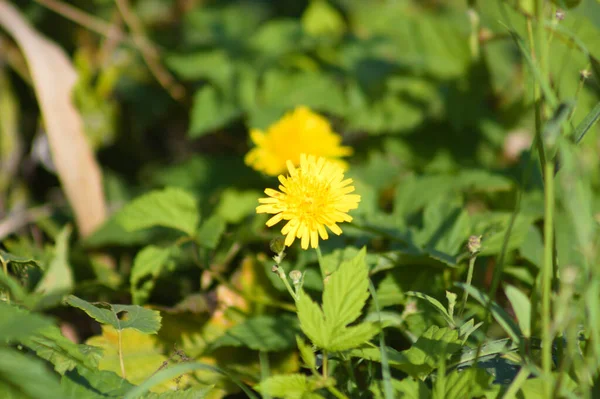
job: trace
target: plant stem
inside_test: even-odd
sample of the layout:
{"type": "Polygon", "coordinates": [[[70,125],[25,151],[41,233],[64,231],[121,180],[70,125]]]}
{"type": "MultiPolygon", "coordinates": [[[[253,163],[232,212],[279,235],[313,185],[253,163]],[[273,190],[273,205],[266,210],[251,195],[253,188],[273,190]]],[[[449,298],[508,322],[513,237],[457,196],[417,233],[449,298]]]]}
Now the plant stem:
{"type": "Polygon", "coordinates": [[[290,285],[286,275],[285,272],[281,266],[277,265],[277,271],[276,271],[278,275],[284,284],[286,288],[294,300],[294,301],[298,301],[298,297],[295,292],[290,285]]]}
{"type": "Polygon", "coordinates": [[[328,354],[326,350],[323,350],[322,353],[323,360],[322,363],[322,372],[323,378],[328,378],[328,354]]]}
{"type": "MultiPolygon", "coordinates": [[[[472,255],[470,258],[469,262],[467,278],[466,282],[466,286],[469,287],[471,286],[474,269],[475,262],[477,257],[476,255],[472,255]]],[[[463,296],[461,307],[459,314],[462,317],[463,314],[465,309],[469,294],[468,295],[468,290],[465,290],[463,296]]]]}
{"type": "MultiPolygon", "coordinates": [[[[552,365],[552,343],[551,320],[551,296],[553,269],[553,257],[554,233],[553,229],[554,193],[554,166],[552,162],[548,162],[545,166],[545,186],[544,190],[545,200],[544,215],[545,213],[544,226],[544,260],[542,272],[542,279],[541,283],[542,297],[541,311],[542,315],[542,368],[548,379],[550,376],[552,365]]],[[[551,389],[551,383],[545,383],[547,397],[550,397],[551,389]]]]}

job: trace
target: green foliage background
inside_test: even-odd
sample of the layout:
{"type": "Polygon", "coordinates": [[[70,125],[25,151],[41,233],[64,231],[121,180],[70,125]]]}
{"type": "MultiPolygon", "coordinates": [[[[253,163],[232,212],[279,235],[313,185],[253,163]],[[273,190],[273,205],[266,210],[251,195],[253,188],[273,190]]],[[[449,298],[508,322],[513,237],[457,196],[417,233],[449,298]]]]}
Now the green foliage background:
{"type": "MultiPolygon", "coordinates": [[[[85,131],[101,167],[110,218],[85,240],[73,231],[74,216],[62,192],[43,135],[43,121],[22,56],[8,35],[0,29],[0,278],[0,396],[8,398],[220,398],[224,397],[345,398],[385,398],[552,397],[596,397],[600,363],[600,289],[598,224],[600,220],[600,144],[596,122],[600,114],[600,3],[593,1],[288,0],[270,1],[137,0],[129,4],[157,58],[151,62],[174,80],[161,85],[135,41],[115,41],[49,6],[50,1],[11,1],[37,30],[64,48],[80,75],[73,97],[85,124],[85,131]],[[354,151],[348,172],[363,200],[343,235],[321,242],[322,257],[293,245],[274,274],[269,242],[280,234],[254,211],[263,189],[276,183],[243,164],[250,128],[265,128],[299,104],[324,114],[354,151]],[[545,36],[546,66],[531,53],[539,34],[545,36]],[[543,306],[549,258],[552,274],[551,312],[543,306]],[[290,287],[289,271],[302,271],[302,287],[290,287]],[[549,178],[555,186],[552,211],[547,209],[549,178]],[[536,4],[544,4],[544,22],[535,19],[536,4]],[[466,246],[472,236],[482,241],[475,251],[466,246]],[[553,358],[550,371],[544,364],[544,350],[553,358]],[[543,344],[547,333],[554,339],[552,348],[543,344]],[[25,213],[28,222],[11,227],[25,213]],[[540,145],[548,157],[540,159],[540,145]]],[[[79,1],[68,3],[95,18],[122,26],[122,16],[113,0],[79,1]]]]}

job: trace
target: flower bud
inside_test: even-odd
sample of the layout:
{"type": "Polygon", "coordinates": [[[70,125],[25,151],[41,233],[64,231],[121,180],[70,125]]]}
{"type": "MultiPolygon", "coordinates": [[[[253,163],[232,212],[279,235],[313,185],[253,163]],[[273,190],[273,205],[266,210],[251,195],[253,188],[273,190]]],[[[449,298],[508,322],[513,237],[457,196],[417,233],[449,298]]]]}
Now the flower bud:
{"type": "Polygon", "coordinates": [[[295,285],[299,284],[302,278],[302,272],[298,270],[292,270],[291,272],[290,270],[289,276],[293,283],[295,285]]]}
{"type": "Polygon", "coordinates": [[[283,237],[277,237],[270,241],[270,248],[274,253],[279,254],[283,252],[285,248],[284,239],[283,237]]]}
{"type": "Polygon", "coordinates": [[[472,256],[473,255],[474,255],[481,251],[481,242],[482,236],[473,235],[471,236],[470,236],[468,240],[467,247],[472,256]]]}

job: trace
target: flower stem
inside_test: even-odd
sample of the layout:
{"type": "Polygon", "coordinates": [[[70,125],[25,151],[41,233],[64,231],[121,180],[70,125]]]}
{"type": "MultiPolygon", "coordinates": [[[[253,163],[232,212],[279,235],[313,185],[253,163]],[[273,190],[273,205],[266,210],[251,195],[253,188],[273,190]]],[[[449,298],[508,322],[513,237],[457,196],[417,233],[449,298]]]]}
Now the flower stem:
{"type": "Polygon", "coordinates": [[[323,350],[322,353],[323,360],[322,365],[322,372],[323,378],[328,378],[328,354],[326,350],[323,350]]]}
{"type": "Polygon", "coordinates": [[[281,266],[277,265],[276,264],[277,269],[276,271],[278,275],[283,282],[286,288],[294,300],[297,301],[298,297],[290,285],[285,272],[281,266]]]}
{"type": "MultiPolygon", "coordinates": [[[[477,257],[477,255],[472,255],[470,258],[469,262],[467,278],[466,282],[466,286],[469,287],[471,286],[474,269],[475,262],[477,257]]],[[[463,314],[466,306],[469,294],[468,295],[468,290],[465,290],[463,296],[461,307],[459,314],[462,317],[463,314]]]]}
{"type": "MultiPolygon", "coordinates": [[[[542,367],[547,379],[549,377],[552,369],[552,342],[551,319],[551,296],[553,269],[553,248],[554,244],[553,240],[554,236],[553,228],[554,194],[554,166],[552,162],[547,162],[545,166],[545,201],[544,212],[545,216],[544,223],[544,258],[541,283],[542,297],[541,309],[542,317],[542,367]]],[[[550,383],[546,384],[546,393],[550,395],[550,383]]]]}

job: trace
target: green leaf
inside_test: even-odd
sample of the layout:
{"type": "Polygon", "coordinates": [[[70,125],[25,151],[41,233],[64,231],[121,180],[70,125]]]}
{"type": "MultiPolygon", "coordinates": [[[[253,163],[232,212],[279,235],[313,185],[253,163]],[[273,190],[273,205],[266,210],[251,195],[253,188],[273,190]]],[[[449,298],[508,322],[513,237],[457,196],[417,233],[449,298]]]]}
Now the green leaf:
{"type": "Polygon", "coordinates": [[[303,360],[307,367],[311,368],[312,370],[316,370],[316,357],[314,352],[312,348],[308,345],[305,342],[301,337],[297,336],[296,339],[297,345],[303,360]]]}
{"type": "Polygon", "coordinates": [[[195,231],[200,218],[195,198],[187,192],[177,188],[165,188],[167,189],[153,191],[135,199],[120,210],[117,217],[120,224],[128,231],[133,231],[158,226],[167,227],[180,230],[191,236],[195,231]]]}
{"type": "Polygon", "coordinates": [[[302,16],[302,25],[304,30],[309,34],[315,36],[331,36],[338,37],[344,34],[345,28],[344,20],[340,13],[325,0],[312,0],[302,16]]]}
{"type": "Polygon", "coordinates": [[[143,394],[153,387],[165,381],[175,378],[182,374],[200,370],[214,372],[221,374],[238,386],[250,399],[257,399],[257,397],[241,382],[236,378],[228,373],[217,367],[197,362],[193,363],[181,363],[159,371],[154,374],[138,386],[128,391],[126,395],[121,397],[124,399],[131,399],[138,398],[143,394]]]}
{"type": "Polygon", "coordinates": [[[486,392],[490,389],[493,377],[484,370],[479,368],[470,368],[460,371],[456,370],[450,373],[445,379],[444,389],[441,398],[438,390],[434,389],[433,399],[452,399],[475,398],[484,396],[486,392]]]}
{"type": "Polygon", "coordinates": [[[64,399],[122,399],[127,392],[131,390],[135,386],[111,371],[92,370],[81,367],[78,367],[64,374],[61,380],[61,385],[65,391],[64,399]]]}
{"type": "Polygon", "coordinates": [[[91,303],[70,294],[66,301],[70,305],[83,310],[91,317],[102,324],[108,324],[118,330],[132,328],[146,334],[152,334],[157,333],[161,326],[161,319],[160,312],[148,309],[135,305],[114,305],[105,303],[99,304],[109,308],[101,308],[91,303]],[[119,319],[119,313],[126,312],[126,319],[123,320],[119,319]]]}
{"type": "Polygon", "coordinates": [[[329,276],[329,280],[325,284],[323,296],[323,309],[327,330],[330,337],[334,337],[342,329],[347,325],[353,322],[359,317],[369,295],[368,288],[368,269],[365,260],[367,250],[363,248],[353,259],[343,262],[335,272],[329,276]]]}
{"type": "MultiPolygon", "coordinates": [[[[470,225],[469,216],[463,209],[462,203],[457,201],[450,201],[446,198],[441,197],[429,203],[424,212],[423,217],[424,228],[417,234],[416,241],[422,245],[431,255],[435,257],[436,253],[446,254],[452,256],[456,256],[460,250],[462,245],[467,239],[469,235],[470,225]]],[[[451,264],[456,264],[455,258],[451,264]]]]}
{"type": "Polygon", "coordinates": [[[423,378],[438,366],[440,359],[444,358],[448,358],[454,353],[460,350],[461,346],[457,331],[452,329],[444,328],[440,328],[436,326],[431,326],[428,330],[423,333],[415,343],[408,349],[401,352],[401,358],[390,358],[390,365],[399,368],[415,378],[423,378]]]}
{"type": "Polygon", "coordinates": [[[531,304],[529,298],[519,289],[511,285],[507,284],[504,290],[506,295],[509,300],[516,315],[519,326],[524,336],[528,337],[530,336],[531,316],[531,304]]]}
{"type": "Polygon", "coordinates": [[[578,143],[582,140],[586,133],[590,130],[600,117],[600,101],[577,126],[574,131],[572,135],[574,142],[578,143]]]}
{"type": "Polygon", "coordinates": [[[398,380],[393,380],[392,384],[395,390],[401,395],[400,397],[404,399],[427,399],[431,398],[431,391],[424,382],[420,380],[407,377],[400,381],[398,380]]]}
{"type": "MultiPolygon", "coordinates": [[[[494,318],[511,338],[516,343],[520,342],[522,333],[519,327],[508,313],[493,300],[491,303],[491,313],[494,318]]],[[[489,297],[480,291],[474,286],[461,283],[454,283],[459,287],[468,292],[470,296],[478,301],[481,305],[485,307],[488,305],[489,297]]]]}
{"type": "Polygon", "coordinates": [[[71,370],[77,366],[81,366],[90,369],[94,369],[98,367],[100,357],[102,356],[102,351],[98,348],[87,345],[79,345],[74,343],[62,335],[59,328],[55,326],[48,326],[36,334],[27,338],[23,337],[19,341],[24,345],[35,351],[37,355],[53,364],[55,369],[59,374],[63,374],[67,371],[71,370]]]}
{"type": "Polygon", "coordinates": [[[220,215],[213,213],[210,217],[203,222],[198,231],[197,238],[198,241],[201,246],[210,249],[216,249],[219,242],[222,236],[225,231],[227,226],[226,222],[220,215]]]}
{"type": "Polygon", "coordinates": [[[69,250],[68,243],[71,232],[71,226],[65,226],[61,231],[57,237],[54,251],[54,255],[47,268],[42,279],[36,287],[36,292],[42,292],[46,294],[65,294],[73,291],[74,283],[73,274],[68,259],[68,254],[69,250]]]}
{"type": "Polygon", "coordinates": [[[155,284],[156,280],[168,264],[169,259],[176,248],[172,247],[163,248],[151,245],[139,251],[134,260],[130,278],[133,303],[140,306],[146,302],[155,284]],[[139,284],[143,279],[147,279],[141,285],[139,284]]]}
{"type": "Polygon", "coordinates": [[[3,398],[23,398],[36,399],[40,398],[55,399],[64,399],[64,394],[56,377],[46,366],[43,362],[24,355],[15,350],[6,348],[0,348],[0,390],[3,398]]]}
{"type": "Polygon", "coordinates": [[[301,328],[305,335],[311,340],[313,344],[321,348],[327,348],[329,341],[329,337],[328,330],[325,323],[325,318],[321,309],[308,295],[308,294],[300,290],[300,296],[296,304],[297,308],[297,312],[301,328]]]}
{"type": "Polygon", "coordinates": [[[247,216],[255,213],[255,211],[257,204],[257,199],[262,195],[257,191],[251,190],[241,191],[231,188],[227,188],[223,193],[220,202],[215,211],[224,221],[231,223],[239,223],[247,216]]]}
{"type": "Polygon", "coordinates": [[[227,96],[219,94],[216,88],[206,85],[196,92],[193,102],[191,113],[190,129],[188,134],[190,138],[197,138],[213,132],[215,130],[223,127],[242,116],[242,109],[237,105],[235,101],[227,96]]]}
{"type": "Polygon", "coordinates": [[[306,375],[302,374],[289,374],[287,375],[280,375],[268,377],[257,386],[255,388],[263,394],[286,399],[301,399],[305,393],[310,392],[310,390],[306,375]]]}
{"type": "Polygon", "coordinates": [[[420,292],[410,291],[405,293],[408,296],[412,296],[423,300],[428,303],[442,315],[448,324],[450,326],[454,327],[455,325],[454,321],[452,317],[448,312],[444,306],[436,299],[428,295],[422,293],[420,292]]]}
{"type": "Polygon", "coordinates": [[[364,322],[355,326],[346,327],[338,331],[338,333],[332,336],[329,345],[325,348],[331,351],[345,351],[357,347],[373,338],[380,330],[377,323],[372,323],[364,322]]]}
{"type": "Polygon", "coordinates": [[[541,267],[543,260],[543,253],[544,249],[542,236],[539,230],[535,225],[530,226],[526,236],[519,249],[521,256],[536,266],[541,267]]]}
{"type": "Polygon", "coordinates": [[[7,252],[0,249],[0,260],[8,264],[12,264],[11,263],[20,265],[25,266],[34,266],[39,267],[38,262],[32,258],[28,257],[17,256],[7,252]]]}
{"type": "Polygon", "coordinates": [[[0,342],[11,342],[26,338],[34,334],[40,330],[51,325],[52,321],[47,318],[37,314],[29,312],[16,306],[0,301],[0,342]]]}
{"type": "Polygon", "coordinates": [[[215,341],[211,347],[214,349],[224,346],[243,346],[255,350],[263,351],[267,352],[272,351],[282,351],[293,347],[295,335],[299,332],[298,325],[296,318],[288,315],[282,315],[280,316],[259,316],[248,319],[242,323],[237,325],[226,331],[226,333],[215,341]]]}
{"type": "MultiPolygon", "coordinates": [[[[386,353],[390,366],[401,370],[407,373],[413,377],[421,379],[425,377],[432,371],[438,367],[439,361],[443,358],[447,359],[460,350],[462,346],[456,329],[440,328],[436,326],[432,326],[425,331],[409,349],[399,352],[392,348],[386,346],[386,353]]],[[[350,357],[356,357],[374,361],[381,362],[381,352],[379,348],[371,347],[363,347],[349,351],[350,357]]]]}

